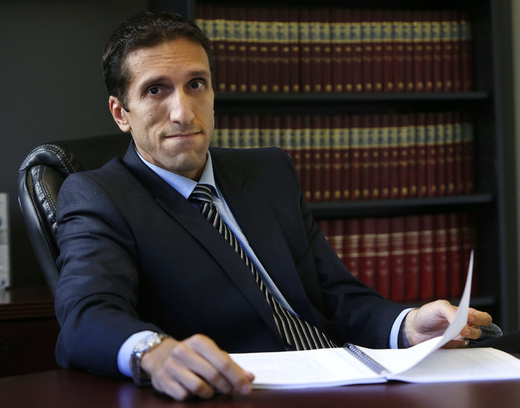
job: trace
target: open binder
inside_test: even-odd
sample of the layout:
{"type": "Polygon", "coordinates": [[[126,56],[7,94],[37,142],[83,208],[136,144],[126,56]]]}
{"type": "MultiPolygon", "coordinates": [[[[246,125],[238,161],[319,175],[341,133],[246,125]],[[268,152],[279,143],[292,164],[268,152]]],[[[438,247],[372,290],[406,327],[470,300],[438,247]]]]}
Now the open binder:
{"type": "Polygon", "coordinates": [[[492,348],[441,349],[441,347],[457,336],[466,324],[469,306],[473,267],[473,254],[472,252],[465,287],[455,318],[443,335],[406,349],[371,349],[347,343],[341,348],[277,352],[231,354],[232,359],[244,369],[255,374],[253,388],[300,388],[336,386],[354,384],[379,383],[394,380],[409,382],[440,382],[520,379],[520,360],[509,354],[492,348]]]}

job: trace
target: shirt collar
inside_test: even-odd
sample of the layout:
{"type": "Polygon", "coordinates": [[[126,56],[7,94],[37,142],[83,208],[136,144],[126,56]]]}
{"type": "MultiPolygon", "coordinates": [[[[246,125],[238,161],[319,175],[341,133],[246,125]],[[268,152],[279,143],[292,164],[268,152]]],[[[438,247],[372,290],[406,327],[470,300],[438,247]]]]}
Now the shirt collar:
{"type": "MultiPolygon", "coordinates": [[[[187,199],[191,194],[198,183],[191,179],[169,171],[155,165],[149,162],[142,157],[136,149],[135,150],[138,156],[143,162],[146,165],[160,177],[187,199]]],[[[199,183],[211,185],[215,191],[218,191],[215,181],[214,176],[211,155],[208,150],[206,164],[200,179],[199,183]]]]}

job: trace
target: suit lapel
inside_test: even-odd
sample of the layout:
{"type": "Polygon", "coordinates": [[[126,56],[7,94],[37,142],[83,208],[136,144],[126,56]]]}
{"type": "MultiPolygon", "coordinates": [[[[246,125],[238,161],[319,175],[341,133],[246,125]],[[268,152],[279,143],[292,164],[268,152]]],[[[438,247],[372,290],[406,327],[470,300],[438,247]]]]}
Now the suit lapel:
{"type": "Polygon", "coordinates": [[[271,310],[248,268],[230,245],[224,240],[220,234],[205,218],[199,211],[195,208],[180,194],[145,165],[136,154],[132,144],[124,158],[125,164],[142,185],[149,191],[156,201],[164,210],[170,216],[174,219],[209,252],[238,289],[262,317],[274,333],[278,336],[278,332],[276,328],[271,310]]]}
{"type": "Polygon", "coordinates": [[[262,263],[272,280],[294,310],[302,317],[317,327],[322,327],[315,314],[304,290],[302,283],[298,277],[298,273],[284,234],[271,207],[268,203],[267,196],[270,192],[244,177],[242,172],[236,170],[232,163],[220,159],[219,155],[212,150],[212,156],[216,180],[235,218],[258,258],[262,263]]]}

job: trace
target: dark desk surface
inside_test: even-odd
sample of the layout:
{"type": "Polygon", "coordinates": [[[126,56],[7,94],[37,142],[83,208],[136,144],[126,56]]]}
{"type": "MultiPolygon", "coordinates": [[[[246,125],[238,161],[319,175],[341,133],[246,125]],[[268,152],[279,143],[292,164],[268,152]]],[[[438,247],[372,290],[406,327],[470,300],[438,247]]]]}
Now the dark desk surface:
{"type": "Polygon", "coordinates": [[[321,389],[306,390],[254,391],[251,395],[227,397],[220,396],[208,401],[196,400],[180,403],[155,393],[150,389],[137,388],[130,382],[123,382],[94,376],[85,372],[61,370],[10,377],[0,379],[0,406],[4,408],[27,407],[50,408],[72,407],[77,408],[134,408],[185,406],[233,408],[248,408],[331,407],[382,408],[386,407],[411,408],[449,407],[466,408],[513,407],[518,408],[520,401],[520,381],[473,382],[426,384],[417,384],[395,383],[372,385],[360,385],[321,389]]]}

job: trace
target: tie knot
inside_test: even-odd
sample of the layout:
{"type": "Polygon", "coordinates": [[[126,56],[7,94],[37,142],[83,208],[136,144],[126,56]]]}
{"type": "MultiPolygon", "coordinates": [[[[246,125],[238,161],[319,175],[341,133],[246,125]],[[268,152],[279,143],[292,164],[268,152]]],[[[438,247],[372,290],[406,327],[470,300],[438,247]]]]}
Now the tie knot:
{"type": "Polygon", "coordinates": [[[212,197],[212,188],[210,185],[204,184],[197,184],[197,185],[191,194],[189,198],[190,201],[206,203],[211,203],[213,202],[212,197]]]}

